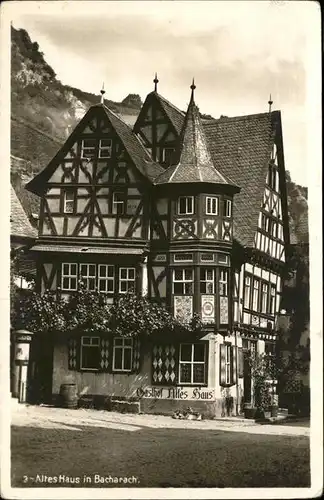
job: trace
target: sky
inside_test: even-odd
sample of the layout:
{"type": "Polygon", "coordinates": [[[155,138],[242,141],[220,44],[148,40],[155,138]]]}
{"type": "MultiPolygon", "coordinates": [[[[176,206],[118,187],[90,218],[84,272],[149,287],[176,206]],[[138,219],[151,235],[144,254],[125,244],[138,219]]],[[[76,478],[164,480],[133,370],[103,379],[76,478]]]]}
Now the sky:
{"type": "Polygon", "coordinates": [[[140,94],[142,101],[153,88],[154,73],[159,74],[158,92],[181,109],[186,109],[190,96],[190,86],[193,76],[197,87],[195,97],[201,112],[217,117],[221,115],[233,116],[266,112],[270,93],[273,101],[272,109],[280,109],[282,114],[285,160],[286,167],[295,182],[307,186],[309,173],[305,167],[307,160],[307,122],[308,100],[311,87],[309,66],[312,62],[311,30],[312,4],[316,7],[316,3],[273,0],[269,1],[183,1],[147,2],[134,1],[80,2],[8,2],[18,6],[10,12],[14,28],[25,28],[33,41],[37,41],[44,56],[62,82],[96,94],[105,81],[106,98],[119,102],[130,93],[140,94]]]}

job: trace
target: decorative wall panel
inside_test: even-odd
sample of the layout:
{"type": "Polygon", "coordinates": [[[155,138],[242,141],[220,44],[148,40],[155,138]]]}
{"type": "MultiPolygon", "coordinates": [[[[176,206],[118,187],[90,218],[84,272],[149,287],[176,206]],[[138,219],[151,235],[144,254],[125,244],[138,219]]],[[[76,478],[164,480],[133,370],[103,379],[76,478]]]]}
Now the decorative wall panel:
{"type": "Polygon", "coordinates": [[[171,385],[175,385],[177,380],[178,354],[176,347],[172,344],[163,345],[154,345],[152,353],[152,384],[171,385]]]}
{"type": "Polygon", "coordinates": [[[228,297],[220,297],[220,322],[221,324],[228,323],[228,297]]]}
{"type": "Polygon", "coordinates": [[[193,311],[193,297],[191,296],[174,296],[174,317],[179,320],[183,322],[189,322],[192,317],[193,311]]]}

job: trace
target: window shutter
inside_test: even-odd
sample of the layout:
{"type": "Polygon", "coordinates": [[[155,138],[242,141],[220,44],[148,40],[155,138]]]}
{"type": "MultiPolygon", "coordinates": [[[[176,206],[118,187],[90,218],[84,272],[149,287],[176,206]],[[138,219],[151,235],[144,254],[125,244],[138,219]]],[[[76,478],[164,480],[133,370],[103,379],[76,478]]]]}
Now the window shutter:
{"type": "Polygon", "coordinates": [[[99,350],[100,348],[99,357],[99,371],[104,372],[110,372],[112,369],[112,345],[111,347],[112,342],[113,341],[105,337],[101,337],[100,339],[100,343],[99,350]]]}
{"type": "Polygon", "coordinates": [[[236,373],[237,367],[237,348],[236,346],[232,346],[231,351],[231,382],[232,384],[236,384],[237,380],[237,371],[236,373]]]}
{"type": "Polygon", "coordinates": [[[68,369],[76,371],[80,369],[80,340],[73,337],[71,337],[68,342],[68,369]]]}
{"type": "Polygon", "coordinates": [[[244,376],[244,356],[243,349],[242,347],[238,347],[238,377],[241,378],[244,376]]]}
{"type": "Polygon", "coordinates": [[[134,373],[138,373],[140,372],[141,354],[141,343],[139,339],[138,338],[134,338],[133,343],[133,355],[132,366],[132,370],[134,373]]]}
{"type": "Polygon", "coordinates": [[[220,344],[220,384],[221,386],[225,386],[226,385],[225,370],[225,355],[226,357],[225,351],[226,347],[224,344],[220,344]]]}

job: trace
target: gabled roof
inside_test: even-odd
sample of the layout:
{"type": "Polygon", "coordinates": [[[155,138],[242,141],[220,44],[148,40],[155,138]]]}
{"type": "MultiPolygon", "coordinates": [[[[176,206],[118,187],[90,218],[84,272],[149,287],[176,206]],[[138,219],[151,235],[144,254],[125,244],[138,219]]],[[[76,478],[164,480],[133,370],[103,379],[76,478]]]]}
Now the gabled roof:
{"type": "Polygon", "coordinates": [[[154,162],[151,156],[138,137],[126,123],[119,117],[105,106],[103,105],[96,105],[103,108],[112,126],[123,143],[126,150],[140,172],[143,175],[151,181],[164,170],[157,162],[154,162]]]}
{"type": "Polygon", "coordinates": [[[97,104],[90,107],[88,111],[76,127],[57,154],[43,170],[37,175],[26,185],[26,189],[37,194],[41,194],[45,191],[47,182],[58,166],[61,157],[65,155],[75,142],[87,122],[97,113],[104,113],[113,128],[124,146],[126,150],[139,172],[146,178],[151,181],[164,170],[159,164],[153,161],[151,156],[140,140],[132,130],[123,120],[110,110],[104,104],[97,104]]]}
{"type": "Polygon", "coordinates": [[[19,200],[13,187],[11,185],[11,196],[10,219],[10,233],[12,237],[27,238],[31,238],[33,239],[37,237],[37,233],[35,229],[31,225],[25,212],[19,200]]]}
{"type": "Polygon", "coordinates": [[[180,156],[179,161],[176,165],[172,165],[155,180],[154,184],[189,183],[200,183],[229,184],[233,184],[215,168],[208,148],[198,109],[194,101],[194,83],[193,85],[191,98],[186,115],[180,137],[180,156]]]}
{"type": "Polygon", "coordinates": [[[171,122],[178,134],[180,135],[184,123],[185,117],[185,113],[183,112],[162,96],[153,90],[152,94],[154,94],[156,98],[159,102],[161,106],[171,122]]]}
{"type": "Polygon", "coordinates": [[[213,120],[204,123],[204,129],[214,165],[222,174],[231,177],[241,187],[241,191],[234,196],[234,236],[242,245],[247,246],[253,245],[255,230],[257,229],[258,217],[261,206],[270,156],[273,145],[276,122],[280,120],[280,112],[274,112],[213,120]]]}
{"type": "MultiPolygon", "coordinates": [[[[273,111],[269,113],[265,113],[234,117],[223,117],[213,120],[201,120],[202,125],[213,164],[219,173],[228,179],[234,180],[237,185],[241,187],[241,191],[234,196],[234,237],[244,246],[253,245],[255,231],[257,227],[258,216],[261,205],[266,176],[271,149],[273,145],[276,128],[278,123],[280,129],[281,116],[279,111],[273,111]]],[[[174,127],[181,130],[184,122],[184,117],[183,113],[161,96],[157,94],[161,104],[165,102],[171,111],[168,115],[174,127]]]]}

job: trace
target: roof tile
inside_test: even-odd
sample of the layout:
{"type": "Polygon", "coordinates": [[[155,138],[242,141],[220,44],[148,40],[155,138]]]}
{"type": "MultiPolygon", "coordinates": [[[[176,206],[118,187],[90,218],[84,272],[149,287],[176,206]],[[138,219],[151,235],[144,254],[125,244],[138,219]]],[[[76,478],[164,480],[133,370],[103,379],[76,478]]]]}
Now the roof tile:
{"type": "Polygon", "coordinates": [[[19,200],[13,187],[11,185],[11,203],[10,214],[11,232],[11,236],[25,237],[32,238],[36,238],[37,234],[36,230],[32,227],[24,210],[19,200]]]}

